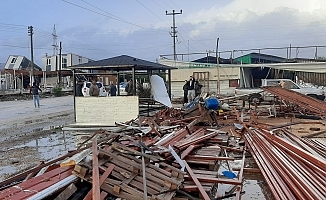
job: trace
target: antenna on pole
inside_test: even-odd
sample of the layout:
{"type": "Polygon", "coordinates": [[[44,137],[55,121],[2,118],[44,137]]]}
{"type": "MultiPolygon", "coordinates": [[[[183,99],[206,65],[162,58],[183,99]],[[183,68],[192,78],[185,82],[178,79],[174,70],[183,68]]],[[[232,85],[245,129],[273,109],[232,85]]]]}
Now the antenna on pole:
{"type": "Polygon", "coordinates": [[[55,25],[54,23],[53,34],[52,32],[53,40],[53,46],[52,44],[53,48],[53,54],[54,56],[58,54],[58,50],[57,37],[56,32],[55,25]]]}
{"type": "Polygon", "coordinates": [[[176,13],[174,9],[172,13],[168,13],[168,11],[166,11],[166,15],[173,15],[173,26],[171,27],[172,31],[171,33],[172,33],[171,37],[173,37],[173,41],[174,55],[174,60],[177,60],[176,49],[176,37],[177,37],[176,33],[177,33],[176,29],[177,27],[175,25],[175,15],[180,14],[182,14],[182,10],[179,10],[181,11],[177,13],[177,11],[176,13]]]}

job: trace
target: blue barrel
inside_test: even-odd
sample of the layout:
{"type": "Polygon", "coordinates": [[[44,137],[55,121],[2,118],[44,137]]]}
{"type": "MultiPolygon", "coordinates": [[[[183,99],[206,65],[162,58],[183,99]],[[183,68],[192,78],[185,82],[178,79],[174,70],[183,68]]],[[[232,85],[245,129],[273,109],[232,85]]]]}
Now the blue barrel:
{"type": "Polygon", "coordinates": [[[206,108],[208,109],[217,110],[218,108],[219,103],[217,98],[212,98],[212,97],[208,99],[205,101],[206,108]]]}

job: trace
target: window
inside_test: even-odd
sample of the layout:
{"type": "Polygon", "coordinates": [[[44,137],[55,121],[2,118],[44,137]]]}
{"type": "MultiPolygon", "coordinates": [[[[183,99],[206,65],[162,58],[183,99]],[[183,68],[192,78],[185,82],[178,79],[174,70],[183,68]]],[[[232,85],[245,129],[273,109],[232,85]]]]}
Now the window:
{"type": "Polygon", "coordinates": [[[49,57],[47,60],[47,65],[51,65],[51,59],[49,57]]]}
{"type": "Polygon", "coordinates": [[[292,82],[290,81],[286,81],[285,80],[284,85],[283,87],[287,89],[299,89],[299,87],[292,82]]]}
{"type": "Polygon", "coordinates": [[[15,63],[17,59],[16,57],[12,59],[11,63],[15,63]]]}
{"type": "Polygon", "coordinates": [[[67,68],[67,59],[66,58],[62,58],[62,65],[61,63],[62,68],[67,68]]]}
{"type": "Polygon", "coordinates": [[[79,57],[79,64],[82,64],[82,57],[79,57]]]}

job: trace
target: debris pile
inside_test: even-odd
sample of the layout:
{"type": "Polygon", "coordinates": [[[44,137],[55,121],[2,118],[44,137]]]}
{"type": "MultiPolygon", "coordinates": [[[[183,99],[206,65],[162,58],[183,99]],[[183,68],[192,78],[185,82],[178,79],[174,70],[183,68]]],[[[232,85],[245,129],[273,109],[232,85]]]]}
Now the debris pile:
{"type": "MultiPolygon", "coordinates": [[[[212,109],[203,101],[197,101],[191,107],[184,109],[164,108],[151,117],[142,117],[123,123],[116,123],[117,127],[113,129],[100,129],[78,145],[77,150],[47,163],[42,163],[33,169],[0,183],[0,199],[40,199],[44,198],[59,199],[109,199],[114,198],[133,199],[220,199],[234,196],[239,200],[243,194],[244,176],[245,170],[252,171],[262,174],[272,194],[275,199],[326,199],[325,183],[326,145],[308,138],[324,134],[325,129],[303,138],[294,135],[289,127],[300,123],[311,124],[319,123],[325,126],[322,122],[305,122],[301,121],[275,125],[258,121],[265,113],[257,108],[247,110],[243,108],[225,109],[223,113],[217,109],[212,109]],[[249,168],[245,165],[246,159],[252,156],[258,168],[249,168]],[[236,170],[229,162],[240,161],[240,166],[236,170]],[[230,187],[224,192],[218,191],[221,185],[230,187]],[[227,170],[221,171],[222,164],[226,164],[227,170]]],[[[323,117],[322,108],[317,111],[314,107],[307,107],[308,114],[318,114],[323,117]]],[[[304,97],[299,97],[304,101],[304,97]]]]}

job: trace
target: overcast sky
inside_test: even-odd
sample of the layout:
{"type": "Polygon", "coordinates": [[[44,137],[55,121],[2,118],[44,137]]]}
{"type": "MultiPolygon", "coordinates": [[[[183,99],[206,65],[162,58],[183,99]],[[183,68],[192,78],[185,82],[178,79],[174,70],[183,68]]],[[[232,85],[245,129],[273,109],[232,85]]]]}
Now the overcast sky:
{"type": "MultiPolygon", "coordinates": [[[[34,26],[33,42],[35,63],[41,66],[41,59],[46,53],[53,55],[53,26],[56,25],[57,43],[62,42],[62,53],[72,53],[80,55],[96,60],[117,56],[124,54],[152,61],[156,60],[159,55],[173,54],[173,40],[171,36],[172,16],[165,14],[166,10],[170,13],[174,10],[179,13],[182,8],[182,14],[175,16],[178,34],[176,47],[178,53],[205,52],[211,50],[216,50],[216,39],[219,38],[219,51],[223,51],[269,47],[306,46],[326,46],[326,0],[200,0],[48,0],[0,0],[0,63],[6,62],[9,55],[23,55],[30,58],[30,38],[27,31],[28,26],[34,26]]],[[[292,49],[292,56],[313,58],[315,54],[315,48],[298,49],[292,49]]],[[[266,50],[260,52],[286,57],[286,50],[266,50]]],[[[326,56],[326,48],[318,48],[318,56],[326,56]]],[[[240,56],[254,51],[237,51],[234,56],[240,56]]],[[[196,56],[184,56],[184,60],[199,58],[196,56]]],[[[220,57],[229,58],[231,53],[222,53],[220,57]]]]}

